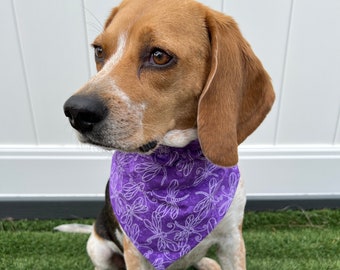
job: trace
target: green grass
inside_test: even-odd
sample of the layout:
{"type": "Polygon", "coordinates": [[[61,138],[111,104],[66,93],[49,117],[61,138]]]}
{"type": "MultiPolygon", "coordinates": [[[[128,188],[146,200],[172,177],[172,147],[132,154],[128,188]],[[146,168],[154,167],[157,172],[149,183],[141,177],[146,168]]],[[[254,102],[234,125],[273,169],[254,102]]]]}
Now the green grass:
{"type": "MultiPolygon", "coordinates": [[[[244,223],[244,234],[247,250],[247,269],[292,270],[296,269],[321,270],[325,269],[334,270],[340,269],[340,210],[321,210],[317,211],[247,212],[244,223]]],[[[48,221],[14,221],[6,220],[0,222],[0,269],[12,270],[27,269],[37,270],[42,269],[79,269],[84,270],[93,268],[86,254],[86,242],[89,235],[56,233],[52,228],[58,225],[75,221],[54,220],[48,221]]],[[[92,223],[92,220],[78,220],[75,222],[87,223],[92,223]]],[[[214,248],[209,255],[214,257],[214,248]]]]}
{"type": "MultiPolygon", "coordinates": [[[[86,242],[89,235],[77,234],[67,234],[54,232],[53,228],[60,224],[66,223],[71,221],[56,220],[51,221],[4,221],[0,222],[0,270],[20,270],[18,269],[26,270],[30,269],[34,270],[59,269],[92,269],[90,260],[86,257],[86,242]]],[[[91,223],[91,221],[87,221],[81,220],[82,223],[91,223]]]]}
{"type": "Polygon", "coordinates": [[[244,234],[247,250],[247,259],[248,269],[279,269],[277,270],[312,269],[319,270],[323,269],[336,270],[340,270],[340,210],[324,210],[307,212],[301,211],[293,211],[269,213],[248,213],[245,220],[244,229],[244,234]]]}

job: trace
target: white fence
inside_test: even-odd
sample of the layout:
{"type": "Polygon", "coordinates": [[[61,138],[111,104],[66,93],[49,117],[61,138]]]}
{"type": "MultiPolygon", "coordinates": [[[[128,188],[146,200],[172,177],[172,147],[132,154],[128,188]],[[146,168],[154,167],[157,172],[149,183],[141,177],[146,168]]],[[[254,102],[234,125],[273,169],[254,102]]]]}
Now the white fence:
{"type": "MultiPolygon", "coordinates": [[[[62,109],[64,101],[95,72],[92,57],[93,53],[89,45],[102,28],[102,24],[109,12],[120,1],[76,0],[2,0],[0,4],[0,113],[1,117],[0,132],[0,200],[14,200],[20,197],[73,197],[80,196],[91,197],[102,196],[110,167],[110,155],[79,145],[62,109]]],[[[277,97],[274,108],[265,122],[240,148],[240,164],[249,196],[262,197],[282,196],[287,197],[311,196],[340,198],[340,0],[245,0],[201,1],[230,15],[237,20],[244,35],[248,40],[272,77],[277,97]]]]}

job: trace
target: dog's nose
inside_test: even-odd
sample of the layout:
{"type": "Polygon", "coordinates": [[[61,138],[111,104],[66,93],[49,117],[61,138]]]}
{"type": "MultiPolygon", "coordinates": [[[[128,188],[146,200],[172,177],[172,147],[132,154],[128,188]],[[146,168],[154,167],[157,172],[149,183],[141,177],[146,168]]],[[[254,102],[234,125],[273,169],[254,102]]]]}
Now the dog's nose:
{"type": "Polygon", "coordinates": [[[69,118],[70,124],[77,130],[82,133],[92,131],[93,127],[104,119],[107,115],[107,108],[103,102],[98,97],[92,96],[88,96],[74,95],[67,100],[64,105],[64,111],[65,115],[69,118]]]}

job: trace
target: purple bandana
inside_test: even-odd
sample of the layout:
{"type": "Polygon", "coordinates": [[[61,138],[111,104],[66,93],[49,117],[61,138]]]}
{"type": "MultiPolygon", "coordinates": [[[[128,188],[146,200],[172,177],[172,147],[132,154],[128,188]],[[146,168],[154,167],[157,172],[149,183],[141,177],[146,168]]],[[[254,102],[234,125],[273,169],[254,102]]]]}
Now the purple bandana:
{"type": "Polygon", "coordinates": [[[150,155],[145,155],[133,153],[115,152],[112,159],[112,166],[110,180],[110,199],[115,214],[124,231],[138,249],[151,263],[158,270],[164,270],[175,261],[188,253],[208,235],[224,217],[229,208],[235,194],[240,176],[237,165],[230,168],[218,167],[207,160],[203,155],[198,141],[193,141],[188,146],[181,148],[162,146],[150,155]]]}

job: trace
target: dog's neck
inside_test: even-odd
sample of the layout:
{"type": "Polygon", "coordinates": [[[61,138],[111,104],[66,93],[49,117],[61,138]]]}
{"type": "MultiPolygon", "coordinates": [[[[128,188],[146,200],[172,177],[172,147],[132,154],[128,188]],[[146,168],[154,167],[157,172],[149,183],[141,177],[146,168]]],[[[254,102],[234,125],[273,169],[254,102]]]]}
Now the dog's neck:
{"type": "Polygon", "coordinates": [[[172,130],[166,133],[162,141],[162,145],[173,147],[181,148],[186,147],[189,143],[198,138],[197,132],[197,128],[189,128],[191,129],[179,130],[172,130]]]}
{"type": "Polygon", "coordinates": [[[139,250],[153,265],[157,270],[164,269],[191,250],[214,229],[227,212],[232,201],[238,185],[239,177],[238,167],[227,168],[219,167],[213,164],[204,157],[199,143],[196,139],[183,148],[160,146],[154,153],[147,155],[132,153],[115,152],[112,161],[112,167],[110,181],[110,196],[112,207],[117,218],[124,231],[139,250]]]}

